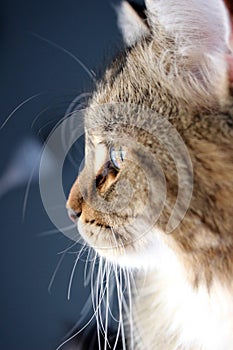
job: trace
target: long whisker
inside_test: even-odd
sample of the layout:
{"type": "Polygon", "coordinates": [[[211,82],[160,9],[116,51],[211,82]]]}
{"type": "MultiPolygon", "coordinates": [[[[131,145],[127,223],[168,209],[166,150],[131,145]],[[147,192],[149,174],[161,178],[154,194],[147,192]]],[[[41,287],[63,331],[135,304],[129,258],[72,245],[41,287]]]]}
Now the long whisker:
{"type": "Polygon", "coordinates": [[[86,286],[90,283],[92,270],[93,266],[94,267],[98,256],[97,252],[96,252],[90,247],[89,246],[89,250],[87,258],[85,263],[84,276],[84,286],[86,286]],[[91,263],[92,264],[92,268],[90,267],[91,263]],[[89,268],[86,267],[88,267],[88,263],[89,263],[89,268]]]}
{"type": "MultiPolygon", "coordinates": [[[[109,313],[113,321],[116,321],[114,322],[119,323],[119,319],[117,319],[114,315],[110,305],[109,303],[109,313]]],[[[110,288],[111,288],[109,294],[111,296],[113,295],[114,287],[115,287],[113,283],[111,283],[110,288]]]]}
{"type": "Polygon", "coordinates": [[[127,269],[123,272],[125,272],[125,276],[127,284],[128,297],[129,309],[129,319],[130,335],[130,339],[131,349],[133,350],[134,348],[134,344],[133,329],[133,325],[132,308],[132,298],[131,283],[129,274],[129,270],[127,269]]]}
{"type": "MultiPolygon", "coordinates": [[[[100,258],[98,269],[97,279],[96,290],[96,297],[92,300],[94,301],[93,306],[96,313],[97,332],[98,344],[98,346],[99,350],[101,349],[100,337],[100,333],[99,316],[100,312],[99,312],[101,305],[101,297],[98,297],[99,285],[99,280],[100,272],[102,268],[102,258],[100,258]],[[95,301],[94,300],[96,300],[96,304],[95,305],[95,301]],[[98,308],[97,306],[98,304],[98,308]]],[[[103,298],[103,295],[102,296],[103,298]]]]}
{"type": "MultiPolygon", "coordinates": [[[[108,293],[108,289],[109,271],[109,264],[107,260],[105,260],[104,268],[103,272],[101,269],[100,279],[100,283],[102,281],[100,289],[99,296],[103,296],[103,303],[102,303],[105,308],[105,318],[106,316],[107,309],[108,293]],[[103,285],[105,286],[104,291],[103,289],[103,285]],[[106,280],[104,280],[104,279],[106,275],[106,280]],[[105,295],[105,300],[104,298],[105,295]]],[[[106,318],[105,320],[105,324],[104,326],[102,311],[100,307],[100,311],[99,316],[101,328],[103,332],[103,334],[105,341],[106,347],[108,343],[109,348],[110,346],[107,336],[107,331],[106,326],[107,328],[106,318]]],[[[108,320],[108,315],[107,318],[108,320]]]]}
{"type": "Polygon", "coordinates": [[[96,316],[96,314],[94,313],[87,323],[77,332],[75,333],[59,345],[56,349],[57,350],[59,350],[65,345],[73,339],[85,329],[93,320],[96,316]]]}
{"type": "Polygon", "coordinates": [[[27,204],[30,188],[34,174],[35,170],[36,170],[37,164],[41,155],[39,155],[35,165],[34,166],[29,178],[28,181],[25,192],[23,204],[22,215],[22,222],[24,222],[26,211],[27,204]]]}
{"type": "Polygon", "coordinates": [[[95,77],[94,77],[92,72],[88,69],[84,63],[73,54],[69,51],[58,44],[47,39],[36,33],[32,32],[31,33],[32,35],[41,40],[55,47],[61,51],[65,53],[69,56],[83,68],[83,69],[94,83],[96,82],[96,81],[95,77]]]}
{"type": "Polygon", "coordinates": [[[78,102],[83,98],[89,97],[93,94],[92,93],[86,92],[87,93],[82,93],[76,97],[75,98],[70,104],[65,113],[65,115],[69,115],[68,116],[76,109],[77,105],[78,102]]]}
{"type": "Polygon", "coordinates": [[[107,268],[106,279],[106,300],[105,321],[105,329],[104,333],[105,335],[104,350],[107,350],[108,340],[108,324],[109,306],[109,279],[110,269],[109,264],[107,264],[108,270],[107,268]]]}
{"type": "Polygon", "coordinates": [[[119,315],[118,324],[117,332],[115,342],[113,349],[114,350],[115,350],[120,336],[121,326],[121,321],[122,323],[121,316],[121,304],[120,289],[119,282],[117,274],[117,268],[114,264],[114,270],[116,283],[117,289],[118,308],[119,315]]]}
{"type": "MultiPolygon", "coordinates": [[[[57,118],[53,118],[55,119],[50,120],[42,126],[41,126],[37,132],[37,136],[40,137],[44,138],[43,137],[43,130],[47,128],[48,126],[49,125],[55,122],[56,120],[57,122],[57,118]]],[[[61,120],[59,118],[59,124],[61,120]]]]}
{"type": "Polygon", "coordinates": [[[118,249],[119,247],[119,245],[117,241],[115,232],[113,227],[111,227],[111,231],[114,239],[114,243],[115,241],[116,247],[114,248],[118,249]]]}
{"type": "Polygon", "coordinates": [[[89,260],[89,257],[92,251],[92,250],[89,246],[89,248],[85,264],[84,271],[84,284],[86,287],[87,283],[87,268],[89,260]]]}
{"type": "MultiPolygon", "coordinates": [[[[81,94],[75,97],[76,98],[71,100],[73,101],[71,103],[70,101],[72,97],[70,95],[69,101],[68,99],[63,101],[59,100],[59,104],[56,100],[56,102],[50,102],[50,104],[39,112],[35,117],[31,124],[31,129],[33,129],[37,121],[44,113],[54,109],[55,108],[66,106],[69,104],[69,106],[65,113],[65,115],[69,114],[70,110],[74,109],[74,108],[80,100],[90,96],[93,95],[89,92],[84,92],[86,93],[81,93],[81,94]]],[[[79,108],[82,108],[87,104],[83,102],[84,103],[79,103],[79,108]]],[[[51,120],[51,124],[53,121],[54,120],[51,120]]]]}
{"type": "MultiPolygon", "coordinates": [[[[79,243],[83,240],[81,236],[78,240],[77,240],[67,248],[64,250],[58,253],[59,254],[67,253],[68,251],[79,243]]],[[[81,251],[80,249],[79,254],[84,251],[86,247],[86,243],[83,243],[82,246],[81,251]]],[[[76,251],[75,253],[77,253],[76,251]]]]}
{"type": "Polygon", "coordinates": [[[15,113],[23,106],[30,101],[34,99],[39,96],[40,96],[46,92],[41,92],[36,94],[35,94],[30,97],[26,99],[17,106],[8,116],[5,120],[0,127],[0,130],[2,130],[2,129],[8,122],[15,113]]]}
{"type": "Polygon", "coordinates": [[[68,288],[67,299],[70,300],[71,290],[73,280],[75,271],[76,269],[77,264],[79,260],[79,258],[82,252],[82,248],[79,253],[78,253],[76,258],[75,261],[70,277],[68,288]]]}
{"type": "MultiPolygon", "coordinates": [[[[123,350],[126,350],[125,336],[124,327],[123,312],[122,307],[124,300],[125,302],[124,297],[122,289],[121,290],[121,294],[120,292],[121,298],[121,311],[120,315],[121,319],[120,325],[121,323],[122,344],[123,342],[123,350]]],[[[120,285],[121,287],[123,283],[122,278],[122,269],[120,269],[120,278],[119,283],[120,281],[120,285]]]]}
{"type": "Polygon", "coordinates": [[[59,259],[59,260],[55,269],[51,278],[48,288],[48,292],[51,293],[51,289],[53,284],[58,271],[62,263],[65,256],[65,252],[64,252],[59,259]]]}
{"type": "MultiPolygon", "coordinates": [[[[107,289],[107,285],[103,283],[104,281],[104,277],[106,274],[106,270],[107,262],[105,259],[105,263],[104,266],[101,264],[100,272],[97,281],[98,279],[98,284],[96,292],[97,298],[97,300],[100,300],[101,298],[102,302],[100,305],[98,316],[98,321],[100,324],[100,330],[104,337],[105,337],[105,330],[102,315],[102,308],[105,303],[104,297],[107,289]]],[[[98,302],[99,305],[99,301],[98,302]]]]}
{"type": "MultiPolygon", "coordinates": [[[[86,328],[87,328],[90,323],[91,323],[94,318],[98,319],[97,318],[97,317],[99,310],[100,304],[101,306],[102,299],[100,299],[99,302],[98,306],[97,304],[97,308],[96,310],[91,317],[87,323],[78,331],[63,342],[56,348],[56,350],[60,350],[63,346],[73,339],[79,334],[86,328]]],[[[100,348],[100,342],[99,344],[99,350],[100,348]]],[[[98,332],[98,327],[97,330],[98,332]]]]}
{"type": "MultiPolygon", "coordinates": [[[[49,230],[39,233],[38,236],[40,237],[47,236],[59,233],[60,232],[61,232],[59,229],[51,229],[53,230],[49,230]]],[[[63,227],[62,229],[62,233],[63,232],[66,232],[70,230],[75,228],[76,226],[77,225],[73,224],[66,227],[63,227]]]]}
{"type": "Polygon", "coordinates": [[[68,287],[67,299],[70,300],[71,290],[73,279],[76,268],[78,262],[78,258],[76,258],[71,274],[68,287]]]}
{"type": "MultiPolygon", "coordinates": [[[[70,337],[73,333],[77,327],[81,325],[85,319],[87,315],[89,310],[90,310],[91,305],[93,305],[92,299],[92,295],[90,293],[90,295],[83,307],[80,314],[81,316],[81,318],[79,318],[79,321],[75,323],[75,324],[66,335],[65,338],[70,337]]],[[[92,263],[92,268],[90,268],[91,272],[91,276],[94,276],[94,269],[97,257],[97,252],[93,251],[95,255],[93,260],[92,263]]],[[[87,327],[89,324],[89,323],[84,325],[87,327]]],[[[93,317],[90,319],[93,320],[93,317]]],[[[91,249],[90,246],[89,249],[91,249]]],[[[92,316],[94,316],[93,314],[92,316]]],[[[77,333],[76,334],[77,336],[77,333]]]]}

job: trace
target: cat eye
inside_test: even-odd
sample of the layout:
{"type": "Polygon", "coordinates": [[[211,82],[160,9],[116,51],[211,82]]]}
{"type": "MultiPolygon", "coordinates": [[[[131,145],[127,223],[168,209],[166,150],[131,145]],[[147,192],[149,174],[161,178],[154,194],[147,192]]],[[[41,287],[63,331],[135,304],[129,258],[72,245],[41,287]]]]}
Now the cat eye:
{"type": "Polygon", "coordinates": [[[110,159],[114,167],[118,170],[122,167],[122,164],[126,156],[126,151],[123,150],[122,147],[117,148],[111,147],[110,150],[110,159]]]}

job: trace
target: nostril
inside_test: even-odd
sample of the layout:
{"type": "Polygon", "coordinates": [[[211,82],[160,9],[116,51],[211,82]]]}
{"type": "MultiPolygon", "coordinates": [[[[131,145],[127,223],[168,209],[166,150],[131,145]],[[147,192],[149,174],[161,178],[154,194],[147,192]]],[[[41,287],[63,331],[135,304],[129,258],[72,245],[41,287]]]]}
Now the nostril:
{"type": "Polygon", "coordinates": [[[76,223],[76,222],[81,215],[81,211],[79,212],[76,211],[70,208],[67,208],[68,215],[71,220],[76,223]]]}

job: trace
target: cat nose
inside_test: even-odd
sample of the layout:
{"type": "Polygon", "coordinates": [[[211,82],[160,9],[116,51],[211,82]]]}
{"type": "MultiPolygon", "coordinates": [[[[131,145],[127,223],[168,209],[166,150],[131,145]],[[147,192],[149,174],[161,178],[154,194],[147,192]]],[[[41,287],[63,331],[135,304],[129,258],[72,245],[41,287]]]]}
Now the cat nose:
{"type": "Polygon", "coordinates": [[[81,215],[82,211],[83,198],[82,194],[80,190],[79,183],[79,178],[77,178],[70,191],[66,205],[68,215],[73,222],[76,223],[78,219],[81,215]]]}
{"type": "Polygon", "coordinates": [[[67,210],[68,215],[71,220],[75,223],[76,223],[78,219],[81,215],[81,210],[80,212],[76,211],[71,208],[68,207],[67,210]]]}

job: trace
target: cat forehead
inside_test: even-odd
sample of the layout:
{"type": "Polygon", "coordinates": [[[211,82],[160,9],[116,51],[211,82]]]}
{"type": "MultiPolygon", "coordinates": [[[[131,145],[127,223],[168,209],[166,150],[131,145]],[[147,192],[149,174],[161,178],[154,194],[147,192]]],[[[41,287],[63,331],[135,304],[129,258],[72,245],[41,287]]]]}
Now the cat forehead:
{"type": "MultiPolygon", "coordinates": [[[[142,119],[143,107],[139,105],[135,105],[127,102],[121,101],[117,102],[113,102],[106,100],[106,103],[97,103],[94,95],[94,101],[86,111],[85,116],[85,124],[86,130],[90,135],[95,135],[96,138],[101,138],[101,134],[102,135],[109,132],[114,134],[123,132],[130,125],[136,123],[140,121],[140,124],[144,123],[144,119],[142,119]]],[[[98,99],[99,99],[107,93],[103,91],[97,93],[99,94],[98,99]]]]}

